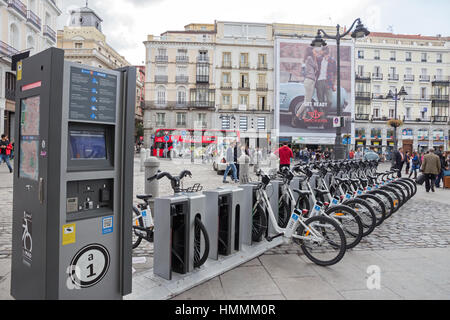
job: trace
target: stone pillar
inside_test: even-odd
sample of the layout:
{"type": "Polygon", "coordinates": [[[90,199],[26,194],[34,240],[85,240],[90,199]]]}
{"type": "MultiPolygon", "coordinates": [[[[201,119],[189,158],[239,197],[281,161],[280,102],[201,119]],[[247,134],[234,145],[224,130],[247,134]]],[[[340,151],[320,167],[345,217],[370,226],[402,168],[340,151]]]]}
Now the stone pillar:
{"type": "Polygon", "coordinates": [[[147,149],[143,148],[142,147],[140,154],[140,172],[144,172],[144,162],[147,157],[147,149]]]}
{"type": "Polygon", "coordinates": [[[150,206],[153,211],[154,209],[154,200],[155,198],[159,197],[159,181],[157,180],[148,181],[147,178],[151,177],[155,175],[159,169],[160,165],[160,161],[155,157],[149,157],[144,161],[145,171],[144,178],[145,194],[150,194],[153,196],[150,200],[150,206]]]}

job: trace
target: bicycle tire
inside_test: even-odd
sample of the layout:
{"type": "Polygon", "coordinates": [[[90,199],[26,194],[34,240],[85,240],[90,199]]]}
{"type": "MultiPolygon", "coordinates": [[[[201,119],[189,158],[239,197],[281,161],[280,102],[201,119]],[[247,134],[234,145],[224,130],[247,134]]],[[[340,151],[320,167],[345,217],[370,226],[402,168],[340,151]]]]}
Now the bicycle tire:
{"type": "MultiPolygon", "coordinates": [[[[333,265],[337,263],[344,257],[346,250],[346,240],[344,232],[337,222],[326,216],[322,215],[309,218],[309,219],[304,222],[308,229],[310,228],[314,230],[323,235],[326,235],[326,230],[322,227],[320,228],[320,232],[316,230],[317,229],[310,225],[315,222],[318,222],[322,224],[329,224],[334,227],[337,232],[339,236],[340,243],[338,245],[333,241],[334,245],[332,246],[336,247],[337,254],[334,258],[325,261],[316,257],[310,252],[305,244],[305,240],[301,240],[299,244],[303,252],[307,258],[317,265],[322,266],[329,266],[333,265]]],[[[304,225],[300,224],[296,231],[297,235],[303,236],[306,231],[304,225]]],[[[298,243],[296,240],[294,243],[298,243]]]]}
{"type": "Polygon", "coordinates": [[[268,226],[267,215],[261,204],[259,203],[252,214],[252,241],[255,242],[260,242],[263,235],[266,231],[268,226]]]}
{"type": "Polygon", "coordinates": [[[403,191],[407,193],[406,196],[406,200],[405,202],[409,201],[409,200],[412,196],[412,189],[410,185],[404,181],[398,180],[399,181],[395,181],[395,183],[403,188],[403,191]]]}
{"type": "Polygon", "coordinates": [[[401,203],[400,207],[402,207],[407,201],[407,194],[406,196],[405,192],[401,186],[394,182],[391,182],[388,186],[396,190],[398,190],[397,191],[401,198],[401,203]]]}
{"type": "Polygon", "coordinates": [[[359,244],[363,236],[363,224],[358,214],[351,208],[347,206],[343,205],[339,205],[328,208],[325,212],[328,216],[332,215],[340,224],[343,230],[346,237],[346,249],[351,249],[359,244]],[[356,223],[357,229],[351,231],[345,227],[344,223],[339,221],[342,218],[337,214],[342,214],[343,212],[347,213],[353,218],[352,220],[356,223]],[[337,215],[333,215],[334,212],[337,215]]]}
{"type": "Polygon", "coordinates": [[[194,255],[194,268],[198,268],[204,264],[208,258],[210,247],[209,237],[206,228],[199,217],[195,217],[195,222],[194,231],[195,229],[194,250],[196,250],[196,251],[194,255]],[[201,238],[196,236],[198,232],[202,233],[203,234],[204,242],[204,249],[202,257],[200,258],[197,256],[197,248],[199,248],[198,254],[201,249],[200,247],[201,243],[201,238]]]}
{"type": "Polygon", "coordinates": [[[363,199],[369,202],[370,205],[370,200],[376,201],[375,202],[377,206],[377,207],[371,206],[374,210],[376,218],[376,226],[379,226],[384,220],[386,216],[386,207],[384,203],[380,198],[375,195],[371,194],[364,194],[359,197],[359,198],[363,199]]]}
{"type": "Polygon", "coordinates": [[[280,201],[279,205],[278,216],[278,223],[279,227],[283,228],[287,228],[286,227],[289,221],[292,209],[291,203],[291,199],[289,198],[287,199],[287,203],[285,198],[284,198],[280,201]]]}
{"type": "Polygon", "coordinates": [[[397,190],[389,186],[382,186],[384,187],[380,188],[383,192],[384,191],[388,192],[393,199],[393,206],[394,210],[391,213],[391,214],[386,217],[386,219],[391,217],[393,213],[397,212],[400,208],[402,204],[401,203],[401,198],[397,190]]]}
{"type": "Polygon", "coordinates": [[[409,183],[413,190],[412,196],[416,196],[415,195],[417,192],[417,183],[413,179],[406,177],[402,177],[404,178],[400,178],[400,181],[404,181],[408,183],[409,183]]]}
{"type": "Polygon", "coordinates": [[[363,230],[363,237],[365,237],[372,233],[376,226],[376,217],[375,213],[373,209],[368,202],[363,199],[359,198],[354,198],[343,202],[342,204],[348,206],[356,211],[356,212],[360,217],[362,221],[361,215],[364,215],[363,230]],[[360,213],[360,211],[357,205],[364,208],[364,213],[360,213]]]}
{"type": "Polygon", "coordinates": [[[394,200],[392,196],[387,192],[379,189],[376,189],[368,193],[373,194],[381,198],[386,208],[386,213],[383,221],[389,217],[391,216],[391,215],[394,211],[394,200]]]}
{"type": "MultiPolygon", "coordinates": [[[[136,236],[136,241],[132,240],[132,249],[133,249],[137,248],[140,244],[143,238],[139,235],[135,233],[134,226],[136,225],[132,224],[132,238],[134,234],[135,238],[136,236]]],[[[140,211],[134,206],[133,207],[133,213],[137,216],[141,215],[140,214],[140,211]]],[[[142,229],[144,226],[142,217],[140,218],[138,218],[139,225],[142,229]]]]}

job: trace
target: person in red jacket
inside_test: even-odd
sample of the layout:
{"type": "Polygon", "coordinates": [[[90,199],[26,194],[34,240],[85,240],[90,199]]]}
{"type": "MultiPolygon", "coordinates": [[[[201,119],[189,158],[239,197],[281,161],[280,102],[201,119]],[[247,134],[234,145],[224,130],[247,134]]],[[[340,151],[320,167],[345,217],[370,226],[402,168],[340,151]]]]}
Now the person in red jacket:
{"type": "Polygon", "coordinates": [[[6,135],[3,134],[1,137],[0,144],[0,164],[4,161],[7,165],[11,174],[13,171],[9,161],[9,156],[11,152],[12,146],[6,136],[6,135]]]}
{"type": "Polygon", "coordinates": [[[290,168],[291,159],[295,157],[294,156],[292,151],[289,147],[287,143],[288,142],[284,142],[282,147],[275,151],[275,154],[279,156],[280,160],[280,165],[279,167],[280,171],[285,167],[290,168]]]}

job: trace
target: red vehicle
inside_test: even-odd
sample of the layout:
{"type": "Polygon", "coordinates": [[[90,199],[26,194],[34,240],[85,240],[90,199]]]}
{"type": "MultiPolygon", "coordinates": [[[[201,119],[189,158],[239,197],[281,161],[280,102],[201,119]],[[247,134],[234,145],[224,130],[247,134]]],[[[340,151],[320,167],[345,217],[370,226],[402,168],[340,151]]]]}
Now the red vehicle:
{"type": "Polygon", "coordinates": [[[207,147],[213,144],[222,143],[224,138],[232,138],[239,142],[240,136],[239,131],[231,130],[203,129],[156,129],[152,155],[154,156],[163,157],[165,148],[167,147],[167,151],[171,151],[174,147],[174,145],[178,146],[182,149],[189,149],[193,147],[196,149],[200,147],[207,147]],[[159,154],[157,153],[159,148],[159,154]]]}

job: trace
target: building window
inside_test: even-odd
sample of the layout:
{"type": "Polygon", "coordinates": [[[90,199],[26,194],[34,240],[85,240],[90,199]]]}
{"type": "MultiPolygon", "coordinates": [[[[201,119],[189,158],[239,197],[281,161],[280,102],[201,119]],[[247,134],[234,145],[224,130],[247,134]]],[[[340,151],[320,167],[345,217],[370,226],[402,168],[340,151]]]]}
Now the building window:
{"type": "Polygon", "coordinates": [[[240,56],[240,67],[243,68],[247,68],[248,66],[248,53],[241,53],[240,56]]]}
{"type": "Polygon", "coordinates": [[[186,126],[186,113],[176,113],[176,125],[179,126],[186,126]]]}
{"type": "Polygon", "coordinates": [[[247,108],[248,104],[248,95],[240,95],[239,98],[239,104],[242,106],[246,106],[247,108]]]}
{"type": "Polygon", "coordinates": [[[372,117],[375,119],[379,119],[380,117],[380,110],[379,108],[375,108],[373,109],[373,113],[372,117]]]}
{"type": "Polygon", "coordinates": [[[157,113],[157,121],[156,125],[159,126],[165,126],[165,113],[157,113]]]}
{"type": "Polygon", "coordinates": [[[231,85],[231,74],[229,73],[222,73],[222,84],[224,85],[229,84],[227,85],[231,85]]]}
{"type": "Polygon", "coordinates": [[[76,42],[75,44],[74,44],[76,49],[81,49],[83,47],[83,43],[76,42]]]}
{"type": "Polygon", "coordinates": [[[364,59],[364,51],[362,50],[358,50],[358,58],[360,59],[364,59]]]}
{"type": "Polygon", "coordinates": [[[177,91],[177,105],[185,105],[186,103],[186,88],[184,87],[179,87],[177,91]]]}
{"type": "Polygon", "coordinates": [[[357,69],[357,73],[359,76],[363,76],[364,70],[364,66],[360,65],[358,65],[357,69]]]}
{"type": "Polygon", "coordinates": [[[427,88],[425,87],[421,87],[420,91],[421,93],[421,99],[426,99],[427,97],[427,88]]]}
{"type": "Polygon", "coordinates": [[[199,124],[200,122],[202,126],[207,126],[206,118],[206,114],[204,113],[199,113],[198,115],[198,119],[197,117],[199,124]]]}
{"type": "Polygon", "coordinates": [[[267,109],[266,102],[266,96],[258,96],[258,109],[261,111],[265,111],[267,109]]]}
{"type": "Polygon", "coordinates": [[[200,62],[208,62],[208,51],[206,50],[199,50],[199,57],[198,57],[200,62]]]}
{"type": "Polygon", "coordinates": [[[157,104],[165,104],[166,102],[166,92],[165,87],[161,86],[160,85],[157,89],[157,104]]]}
{"type": "Polygon", "coordinates": [[[262,69],[266,69],[267,67],[267,55],[265,54],[258,54],[258,68],[262,69]]]}
{"type": "Polygon", "coordinates": [[[406,52],[406,59],[405,60],[409,62],[412,61],[412,53],[410,52],[406,52]]]}
{"type": "Polygon", "coordinates": [[[222,55],[222,66],[225,67],[231,67],[231,53],[229,52],[223,52],[222,55]]]}
{"type": "Polygon", "coordinates": [[[240,80],[239,87],[242,88],[249,88],[248,78],[249,78],[248,74],[240,74],[240,80]]]}
{"type": "Polygon", "coordinates": [[[239,119],[239,129],[243,131],[247,131],[248,127],[248,117],[246,116],[240,116],[239,119]]]}
{"type": "Polygon", "coordinates": [[[421,62],[427,62],[427,53],[422,53],[421,56],[421,62]]]}
{"type": "Polygon", "coordinates": [[[396,61],[396,51],[391,51],[390,54],[390,60],[392,61],[396,61]]]}
{"type": "Polygon", "coordinates": [[[395,114],[395,110],[393,109],[389,109],[389,118],[394,118],[395,114]]]}
{"type": "Polygon", "coordinates": [[[257,129],[260,130],[265,130],[266,128],[266,118],[264,117],[258,117],[257,120],[257,129]]]}
{"type": "Polygon", "coordinates": [[[222,103],[224,106],[228,106],[231,105],[231,96],[229,95],[222,95],[222,103]]]}
{"type": "Polygon", "coordinates": [[[375,50],[374,55],[374,59],[376,60],[380,60],[380,50],[375,50]]]}
{"type": "Polygon", "coordinates": [[[228,116],[223,116],[221,119],[221,129],[224,130],[229,130],[230,128],[230,117],[228,116]]]}
{"type": "Polygon", "coordinates": [[[442,63],[442,57],[443,57],[442,53],[437,53],[437,58],[436,62],[438,63],[442,63]]]}

